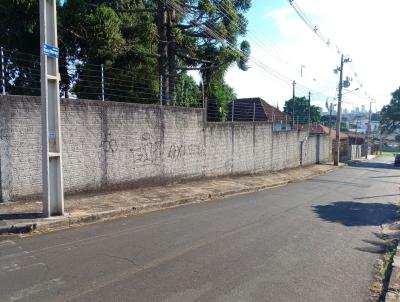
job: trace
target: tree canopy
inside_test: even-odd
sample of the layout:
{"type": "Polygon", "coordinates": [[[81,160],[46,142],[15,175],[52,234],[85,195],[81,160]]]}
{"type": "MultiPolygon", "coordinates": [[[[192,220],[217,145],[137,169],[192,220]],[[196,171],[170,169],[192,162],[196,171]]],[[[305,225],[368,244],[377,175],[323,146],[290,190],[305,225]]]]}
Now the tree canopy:
{"type": "Polygon", "coordinates": [[[1,45],[4,49],[5,61],[6,90],[12,94],[25,94],[38,95],[40,92],[40,79],[38,75],[40,72],[40,63],[38,58],[27,56],[16,57],[14,52],[18,51],[33,54],[39,54],[40,46],[39,40],[40,38],[39,15],[39,1],[31,0],[0,0],[0,37],[1,45]]]}
{"type": "Polygon", "coordinates": [[[308,118],[310,113],[310,123],[320,123],[321,117],[320,108],[316,106],[312,105],[309,108],[309,100],[304,97],[296,97],[294,103],[292,99],[285,101],[284,112],[292,116],[293,114],[293,105],[294,107],[294,119],[295,123],[302,124],[308,124],[309,120],[308,118]]]}
{"type": "MultiPolygon", "coordinates": [[[[224,84],[223,78],[229,67],[236,63],[243,71],[248,68],[247,63],[250,52],[249,42],[238,39],[246,33],[247,21],[243,14],[250,8],[251,0],[225,0],[216,2],[208,0],[83,0],[65,0],[62,4],[58,0],[58,29],[60,53],[60,71],[62,75],[61,92],[69,91],[81,98],[101,98],[101,65],[104,65],[106,99],[110,100],[155,103],[159,101],[160,74],[163,79],[163,94],[165,103],[178,104],[179,89],[188,83],[188,76],[185,71],[190,69],[199,70],[205,82],[205,92],[211,102],[217,101],[218,87],[224,84]]],[[[18,52],[30,53],[39,55],[39,9],[37,0],[0,0],[0,39],[10,58],[6,61],[8,90],[18,94],[18,87],[39,89],[39,57],[34,60],[25,58],[23,62],[19,62],[18,52]]],[[[199,106],[200,97],[196,104],[191,100],[185,103],[199,106]]]]}
{"type": "Polygon", "coordinates": [[[381,111],[381,121],[380,123],[382,132],[389,133],[391,133],[400,128],[400,88],[393,92],[392,94],[392,98],[389,105],[384,106],[381,111]]]}

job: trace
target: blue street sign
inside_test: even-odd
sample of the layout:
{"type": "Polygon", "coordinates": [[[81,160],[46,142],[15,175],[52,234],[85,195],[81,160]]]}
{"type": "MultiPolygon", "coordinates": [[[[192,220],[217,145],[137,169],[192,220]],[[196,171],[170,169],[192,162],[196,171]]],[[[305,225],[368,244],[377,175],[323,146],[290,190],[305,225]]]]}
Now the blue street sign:
{"type": "Polygon", "coordinates": [[[51,45],[47,44],[44,43],[42,47],[42,51],[46,56],[54,58],[59,58],[59,48],[56,47],[51,45]]]}

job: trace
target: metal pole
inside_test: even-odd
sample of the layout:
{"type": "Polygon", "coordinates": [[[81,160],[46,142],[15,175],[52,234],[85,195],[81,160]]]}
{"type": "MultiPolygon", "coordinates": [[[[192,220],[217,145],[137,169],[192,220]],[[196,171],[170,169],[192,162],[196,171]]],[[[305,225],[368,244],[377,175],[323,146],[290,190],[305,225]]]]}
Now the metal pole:
{"type": "Polygon", "coordinates": [[[204,78],[202,78],[202,101],[203,109],[207,109],[205,107],[205,93],[204,82],[204,78]]]}
{"type": "Polygon", "coordinates": [[[160,75],[160,86],[159,84],[160,88],[160,104],[162,107],[163,103],[163,77],[164,76],[160,75]]]}
{"type": "Polygon", "coordinates": [[[355,144],[358,145],[358,119],[356,119],[356,123],[355,136],[355,144]]]}
{"type": "Polygon", "coordinates": [[[102,83],[101,81],[102,85],[102,101],[105,101],[105,87],[104,72],[104,64],[101,64],[101,74],[102,80],[101,78],[102,83]]]}
{"type": "Polygon", "coordinates": [[[369,148],[370,142],[369,135],[370,137],[371,127],[371,122],[372,106],[372,101],[370,101],[369,118],[367,129],[367,138],[366,140],[367,144],[366,144],[367,146],[366,159],[368,159],[369,148]]]}
{"type": "Polygon", "coordinates": [[[234,120],[234,116],[235,112],[234,113],[235,108],[234,104],[235,106],[235,101],[232,101],[232,115],[231,119],[232,123],[234,120]]]}
{"type": "Polygon", "coordinates": [[[292,125],[294,129],[295,127],[295,89],[296,83],[294,80],[292,84],[293,85],[292,100],[293,100],[292,117],[292,125]]]}
{"type": "Polygon", "coordinates": [[[334,159],[334,165],[338,166],[340,161],[340,136],[341,116],[341,106],[342,98],[343,78],[344,57],[344,55],[341,56],[340,77],[339,83],[338,102],[337,118],[336,127],[336,156],[334,159]]]}
{"type": "Polygon", "coordinates": [[[276,108],[272,107],[272,123],[275,124],[275,109],[276,108]]]}
{"type": "Polygon", "coordinates": [[[254,101],[253,106],[253,122],[255,122],[255,119],[256,105],[254,101]]]}
{"type": "Polygon", "coordinates": [[[41,93],[42,141],[42,174],[43,196],[43,214],[47,217],[64,214],[64,200],[63,183],[61,133],[60,110],[59,77],[57,29],[56,0],[40,0],[40,40],[42,49],[41,54],[41,93]]]}
{"type": "Polygon", "coordinates": [[[288,127],[287,115],[285,115],[285,124],[286,122],[285,126],[285,130],[288,131],[289,130],[288,127]]]}
{"type": "Polygon", "coordinates": [[[203,120],[204,126],[207,123],[208,119],[207,100],[205,94],[205,84],[204,77],[202,77],[202,90],[203,108],[203,120]]]}
{"type": "Polygon", "coordinates": [[[309,90],[308,99],[308,129],[310,133],[311,116],[311,93],[309,90]]]}
{"type": "Polygon", "coordinates": [[[0,48],[1,64],[1,68],[2,84],[2,95],[4,95],[6,94],[5,85],[5,70],[4,55],[4,51],[3,47],[0,48]]]}

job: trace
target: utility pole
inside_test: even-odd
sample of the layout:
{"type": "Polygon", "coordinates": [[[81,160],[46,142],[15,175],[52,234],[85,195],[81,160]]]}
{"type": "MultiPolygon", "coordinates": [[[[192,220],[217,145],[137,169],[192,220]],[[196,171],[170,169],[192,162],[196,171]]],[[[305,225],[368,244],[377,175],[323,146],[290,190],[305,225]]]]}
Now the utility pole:
{"type": "Polygon", "coordinates": [[[292,126],[294,130],[295,127],[295,91],[296,83],[294,80],[292,84],[293,85],[292,100],[293,100],[292,115],[292,126]]]}
{"type": "Polygon", "coordinates": [[[372,107],[372,99],[370,102],[369,117],[367,129],[366,146],[367,146],[366,157],[364,158],[368,159],[369,148],[370,142],[370,138],[369,140],[371,129],[371,123],[372,107]]]}
{"type": "Polygon", "coordinates": [[[43,197],[43,215],[47,217],[64,214],[64,202],[63,181],[62,160],[61,137],[60,105],[59,82],[60,79],[58,61],[59,54],[57,34],[57,25],[56,0],[40,0],[40,31],[41,53],[41,115],[42,129],[41,133],[42,137],[42,175],[43,197]]]}
{"type": "Polygon", "coordinates": [[[341,58],[340,70],[340,74],[338,98],[338,106],[336,122],[336,156],[334,156],[334,165],[338,167],[340,160],[340,136],[341,116],[341,107],[342,99],[343,79],[343,75],[344,59],[344,55],[342,55],[341,58]]]}

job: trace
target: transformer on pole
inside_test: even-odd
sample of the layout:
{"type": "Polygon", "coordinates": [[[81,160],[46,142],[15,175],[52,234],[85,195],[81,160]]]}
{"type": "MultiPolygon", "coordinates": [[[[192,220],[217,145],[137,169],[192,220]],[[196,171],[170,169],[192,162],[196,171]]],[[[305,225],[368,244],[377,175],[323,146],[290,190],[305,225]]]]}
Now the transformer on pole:
{"type": "Polygon", "coordinates": [[[60,78],[59,73],[58,60],[59,54],[57,38],[57,25],[56,0],[40,0],[40,32],[41,54],[41,118],[42,126],[41,130],[42,146],[42,175],[43,197],[43,213],[45,217],[60,215],[64,215],[64,201],[62,163],[61,132],[59,83],[60,78]]]}

